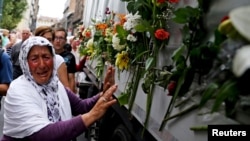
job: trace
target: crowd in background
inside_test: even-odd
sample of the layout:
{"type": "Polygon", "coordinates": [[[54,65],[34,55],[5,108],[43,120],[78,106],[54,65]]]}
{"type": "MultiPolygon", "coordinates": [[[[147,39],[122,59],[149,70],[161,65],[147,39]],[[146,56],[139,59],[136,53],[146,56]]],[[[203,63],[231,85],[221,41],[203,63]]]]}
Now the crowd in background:
{"type": "MultiPolygon", "coordinates": [[[[58,68],[58,74],[61,81],[74,92],[77,93],[76,82],[75,77],[75,73],[81,71],[84,66],[85,59],[79,60],[80,59],[76,44],[73,41],[75,36],[68,37],[67,32],[64,28],[58,28],[56,29],[49,26],[39,26],[35,31],[31,32],[29,28],[25,28],[20,30],[13,30],[1,29],[0,34],[0,47],[4,52],[8,54],[9,58],[5,58],[11,62],[7,65],[11,65],[11,69],[8,67],[0,68],[0,75],[9,76],[6,79],[0,78],[0,97],[6,95],[7,88],[11,81],[22,75],[22,71],[20,67],[19,60],[19,56],[20,48],[23,42],[30,37],[35,36],[43,36],[46,38],[47,34],[52,37],[47,38],[54,46],[56,53],[61,56],[64,61],[65,66],[64,66],[66,70],[62,71],[62,67],[58,68]],[[1,85],[6,85],[5,89],[1,88],[1,85]],[[8,70],[1,71],[6,68],[8,70]],[[4,74],[4,73],[8,72],[8,75],[4,74]],[[74,47],[72,50],[72,46],[74,47]],[[67,74],[67,76],[63,75],[67,74]]],[[[4,62],[8,62],[9,61],[0,60],[4,62]]]]}

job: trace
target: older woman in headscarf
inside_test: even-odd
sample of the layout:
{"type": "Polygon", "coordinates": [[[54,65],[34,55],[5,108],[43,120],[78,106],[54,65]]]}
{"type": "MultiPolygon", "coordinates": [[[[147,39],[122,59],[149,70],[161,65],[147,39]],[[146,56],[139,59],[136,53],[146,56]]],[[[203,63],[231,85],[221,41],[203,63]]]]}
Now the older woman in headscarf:
{"type": "Polygon", "coordinates": [[[90,98],[83,100],[79,98],[68,89],[64,87],[62,83],[58,79],[55,66],[55,53],[52,44],[46,39],[42,37],[31,37],[22,44],[19,59],[23,74],[11,83],[6,96],[4,104],[4,122],[3,133],[4,135],[1,141],[23,140],[42,141],[69,141],[75,138],[87,129],[92,124],[103,116],[109,107],[116,103],[116,99],[113,98],[113,94],[116,90],[118,86],[114,84],[114,68],[109,66],[104,82],[104,91],[90,98]]]}
{"type": "MultiPolygon", "coordinates": [[[[56,68],[58,68],[57,70],[59,79],[63,84],[65,87],[69,87],[69,83],[68,79],[67,68],[66,64],[64,60],[60,55],[56,54],[56,65],[55,63],[56,68]]],[[[48,26],[40,26],[36,28],[34,34],[36,36],[41,36],[45,38],[51,42],[54,40],[54,31],[52,27],[48,26]]]]}

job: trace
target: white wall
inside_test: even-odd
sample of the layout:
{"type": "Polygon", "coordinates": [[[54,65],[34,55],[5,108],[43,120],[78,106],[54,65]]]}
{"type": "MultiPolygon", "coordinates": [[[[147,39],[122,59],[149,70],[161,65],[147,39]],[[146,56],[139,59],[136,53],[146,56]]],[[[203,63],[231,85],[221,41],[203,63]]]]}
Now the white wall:
{"type": "Polygon", "coordinates": [[[116,13],[126,13],[126,3],[122,2],[119,0],[85,0],[85,7],[83,15],[83,23],[85,26],[86,27],[90,25],[91,23],[91,19],[99,20],[103,20],[105,15],[105,11],[107,7],[111,10],[109,11],[114,11],[116,13]]]}

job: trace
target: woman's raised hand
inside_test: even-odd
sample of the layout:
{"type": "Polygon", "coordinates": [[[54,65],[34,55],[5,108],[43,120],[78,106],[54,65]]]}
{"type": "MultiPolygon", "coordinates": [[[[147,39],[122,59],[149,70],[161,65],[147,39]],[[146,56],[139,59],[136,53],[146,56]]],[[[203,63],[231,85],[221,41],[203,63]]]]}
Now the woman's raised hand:
{"type": "Polygon", "coordinates": [[[115,77],[114,79],[115,75],[115,68],[113,66],[109,66],[104,80],[103,92],[106,92],[104,91],[108,90],[108,88],[115,84],[115,77]]]}
{"type": "Polygon", "coordinates": [[[104,93],[101,93],[99,98],[97,102],[91,110],[87,113],[82,115],[82,118],[86,127],[90,126],[92,124],[97,120],[101,118],[106,112],[108,108],[116,103],[117,101],[118,100],[114,99],[113,94],[117,89],[118,86],[116,85],[112,85],[111,87],[107,89],[104,93]]]}

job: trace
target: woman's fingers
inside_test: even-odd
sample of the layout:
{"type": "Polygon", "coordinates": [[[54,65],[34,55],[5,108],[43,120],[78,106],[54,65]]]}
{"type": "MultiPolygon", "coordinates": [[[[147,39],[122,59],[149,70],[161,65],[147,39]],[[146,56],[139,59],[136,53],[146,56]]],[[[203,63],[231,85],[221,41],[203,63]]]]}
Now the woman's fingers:
{"type": "Polygon", "coordinates": [[[112,70],[112,66],[110,66],[107,71],[105,78],[104,83],[107,82],[108,82],[112,75],[113,71],[112,70]]]}
{"type": "Polygon", "coordinates": [[[115,68],[113,66],[111,69],[112,73],[111,71],[111,80],[110,81],[112,85],[115,84],[115,68]]]}
{"type": "Polygon", "coordinates": [[[104,80],[104,86],[103,90],[104,92],[111,86],[115,84],[115,80],[114,77],[115,71],[114,67],[111,66],[109,67],[104,80]]]}
{"type": "Polygon", "coordinates": [[[112,86],[102,95],[105,96],[107,98],[112,97],[113,93],[116,91],[118,86],[116,85],[118,84],[112,86]]]}
{"type": "Polygon", "coordinates": [[[109,102],[113,100],[113,94],[117,89],[118,86],[116,85],[114,85],[108,89],[101,97],[100,100],[101,98],[102,102],[106,102],[104,103],[109,102]]]}

